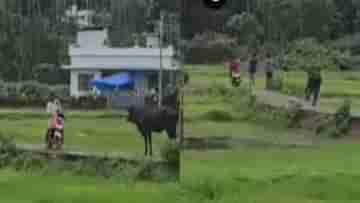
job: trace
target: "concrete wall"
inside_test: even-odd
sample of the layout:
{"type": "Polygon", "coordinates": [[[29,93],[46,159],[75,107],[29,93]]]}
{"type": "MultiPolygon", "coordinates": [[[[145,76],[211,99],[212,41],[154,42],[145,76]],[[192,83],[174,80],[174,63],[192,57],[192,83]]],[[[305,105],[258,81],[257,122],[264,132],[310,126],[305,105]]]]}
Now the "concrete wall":
{"type": "MultiPolygon", "coordinates": [[[[146,94],[149,89],[148,85],[149,81],[149,76],[155,72],[148,72],[140,71],[138,72],[134,72],[134,90],[138,93],[136,96],[129,94],[129,91],[122,91],[112,94],[111,93],[110,101],[112,108],[117,109],[121,109],[126,108],[134,104],[139,105],[143,105],[145,101],[146,94]]],[[[92,74],[94,75],[93,79],[97,79],[102,77],[101,70],[71,70],[71,74],[70,95],[76,97],[86,96],[90,94],[90,92],[79,91],[79,74],[92,74]]],[[[170,81],[171,83],[175,82],[175,76],[176,72],[171,70],[170,75],[170,81]]],[[[166,88],[167,84],[163,83],[163,88],[166,88]]]]}
{"type": "Polygon", "coordinates": [[[76,97],[84,96],[89,95],[89,92],[80,91],[79,88],[79,74],[92,74],[94,75],[93,79],[96,79],[101,78],[101,71],[95,70],[82,70],[80,71],[74,70],[71,71],[70,86],[70,95],[76,97]]]}
{"type": "Polygon", "coordinates": [[[82,48],[103,48],[105,47],[104,42],[107,38],[107,31],[105,28],[104,30],[94,31],[95,30],[88,31],[84,31],[78,32],[77,37],[77,44],[82,48]]]}
{"type": "MultiPolygon", "coordinates": [[[[130,70],[159,70],[160,66],[160,49],[154,48],[135,48],[123,49],[101,48],[75,48],[70,48],[71,64],[70,66],[64,66],[65,69],[80,69],[84,68],[89,69],[107,69],[130,70]]],[[[177,61],[173,57],[175,51],[171,48],[166,48],[168,49],[163,49],[162,60],[163,69],[172,70],[179,68],[178,63],[174,63],[177,61]]]]}

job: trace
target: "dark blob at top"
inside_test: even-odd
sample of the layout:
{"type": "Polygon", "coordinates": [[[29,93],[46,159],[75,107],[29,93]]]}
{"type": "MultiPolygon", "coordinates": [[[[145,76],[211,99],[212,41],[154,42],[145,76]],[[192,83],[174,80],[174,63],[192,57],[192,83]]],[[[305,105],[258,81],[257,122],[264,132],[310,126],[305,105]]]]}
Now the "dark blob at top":
{"type": "Polygon", "coordinates": [[[204,3],[206,7],[213,9],[220,9],[226,4],[226,0],[204,0],[204,3]]]}

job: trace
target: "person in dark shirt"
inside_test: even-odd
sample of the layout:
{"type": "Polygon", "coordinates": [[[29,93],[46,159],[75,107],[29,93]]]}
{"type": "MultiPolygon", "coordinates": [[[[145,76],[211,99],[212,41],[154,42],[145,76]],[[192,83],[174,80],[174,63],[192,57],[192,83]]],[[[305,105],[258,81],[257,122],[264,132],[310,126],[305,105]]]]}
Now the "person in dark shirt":
{"type": "Polygon", "coordinates": [[[271,88],[273,81],[274,64],[270,53],[267,53],[266,58],[265,73],[266,71],[266,89],[271,89],[271,88]]]}
{"type": "Polygon", "coordinates": [[[308,78],[307,85],[307,86],[305,90],[305,94],[307,102],[308,100],[309,102],[312,95],[313,97],[312,106],[316,106],[317,105],[320,93],[320,91],[322,83],[322,77],[320,68],[314,67],[307,71],[308,78]]]}
{"type": "Polygon", "coordinates": [[[258,62],[257,57],[257,53],[254,53],[252,56],[252,57],[249,63],[249,70],[250,80],[253,86],[254,85],[255,87],[255,75],[257,71],[257,66],[258,62]]]}

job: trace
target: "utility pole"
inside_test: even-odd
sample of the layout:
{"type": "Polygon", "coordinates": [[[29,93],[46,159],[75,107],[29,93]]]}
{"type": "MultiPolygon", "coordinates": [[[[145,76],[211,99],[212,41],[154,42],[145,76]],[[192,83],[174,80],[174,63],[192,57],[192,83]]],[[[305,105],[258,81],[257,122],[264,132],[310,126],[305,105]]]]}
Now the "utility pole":
{"type": "Polygon", "coordinates": [[[163,90],[162,86],[163,78],[163,72],[162,55],[162,50],[163,42],[162,44],[163,34],[164,13],[165,12],[161,11],[160,16],[160,20],[159,37],[159,41],[160,59],[160,68],[158,80],[158,88],[159,92],[158,97],[158,106],[161,107],[162,105],[163,90]]]}
{"type": "MultiPolygon", "coordinates": [[[[179,108],[178,106],[179,112],[179,124],[180,130],[177,131],[179,131],[180,143],[181,148],[182,146],[185,138],[184,137],[184,84],[184,75],[182,75],[180,83],[179,92],[178,98],[179,100],[179,108]]],[[[185,37],[185,30],[184,25],[186,13],[185,10],[186,7],[185,0],[181,0],[181,4],[180,8],[181,12],[180,11],[179,34],[179,41],[180,57],[180,64],[179,64],[181,69],[184,70],[184,47],[182,43],[182,38],[185,37]]]]}

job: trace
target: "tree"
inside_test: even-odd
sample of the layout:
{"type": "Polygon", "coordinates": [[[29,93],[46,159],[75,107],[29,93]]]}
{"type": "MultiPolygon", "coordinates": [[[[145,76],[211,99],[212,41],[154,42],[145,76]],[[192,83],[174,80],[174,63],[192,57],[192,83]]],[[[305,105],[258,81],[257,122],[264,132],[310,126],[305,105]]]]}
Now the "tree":
{"type": "Polygon", "coordinates": [[[319,70],[331,69],[333,70],[337,69],[337,64],[336,62],[339,57],[341,57],[341,53],[338,51],[330,49],[321,44],[315,39],[306,39],[302,40],[299,40],[293,43],[289,53],[285,57],[285,66],[289,69],[302,70],[310,74],[313,74],[319,72],[319,70]]]}
{"type": "Polygon", "coordinates": [[[144,32],[146,27],[146,16],[144,16],[148,5],[146,0],[112,0],[112,11],[111,9],[112,17],[112,25],[109,31],[110,42],[112,46],[121,47],[127,47],[133,44],[132,36],[133,34],[140,33],[144,32]]]}
{"type": "Polygon", "coordinates": [[[336,17],[336,8],[334,2],[331,0],[319,0],[315,1],[309,0],[304,0],[303,9],[303,16],[304,21],[303,28],[303,37],[316,37],[317,39],[322,41],[330,39],[331,33],[331,26],[335,15],[336,17]]]}
{"type": "Polygon", "coordinates": [[[226,24],[226,26],[230,32],[231,33],[235,36],[237,37],[239,43],[247,43],[247,45],[252,45],[262,38],[264,31],[262,25],[259,23],[254,15],[247,13],[241,13],[243,14],[238,14],[231,17],[226,24]]]}
{"type": "MultiPolygon", "coordinates": [[[[54,64],[57,70],[61,70],[60,66],[66,62],[68,58],[67,53],[67,47],[66,42],[62,36],[61,32],[58,32],[49,25],[49,19],[43,16],[39,18],[40,12],[35,12],[15,7],[9,7],[8,12],[4,13],[4,18],[0,19],[0,27],[2,31],[0,34],[0,60],[1,66],[0,73],[3,79],[11,81],[36,80],[40,80],[39,68],[41,64],[54,64]]],[[[36,4],[28,4],[32,6],[36,4]]],[[[36,2],[34,0],[30,2],[36,2]]]]}

